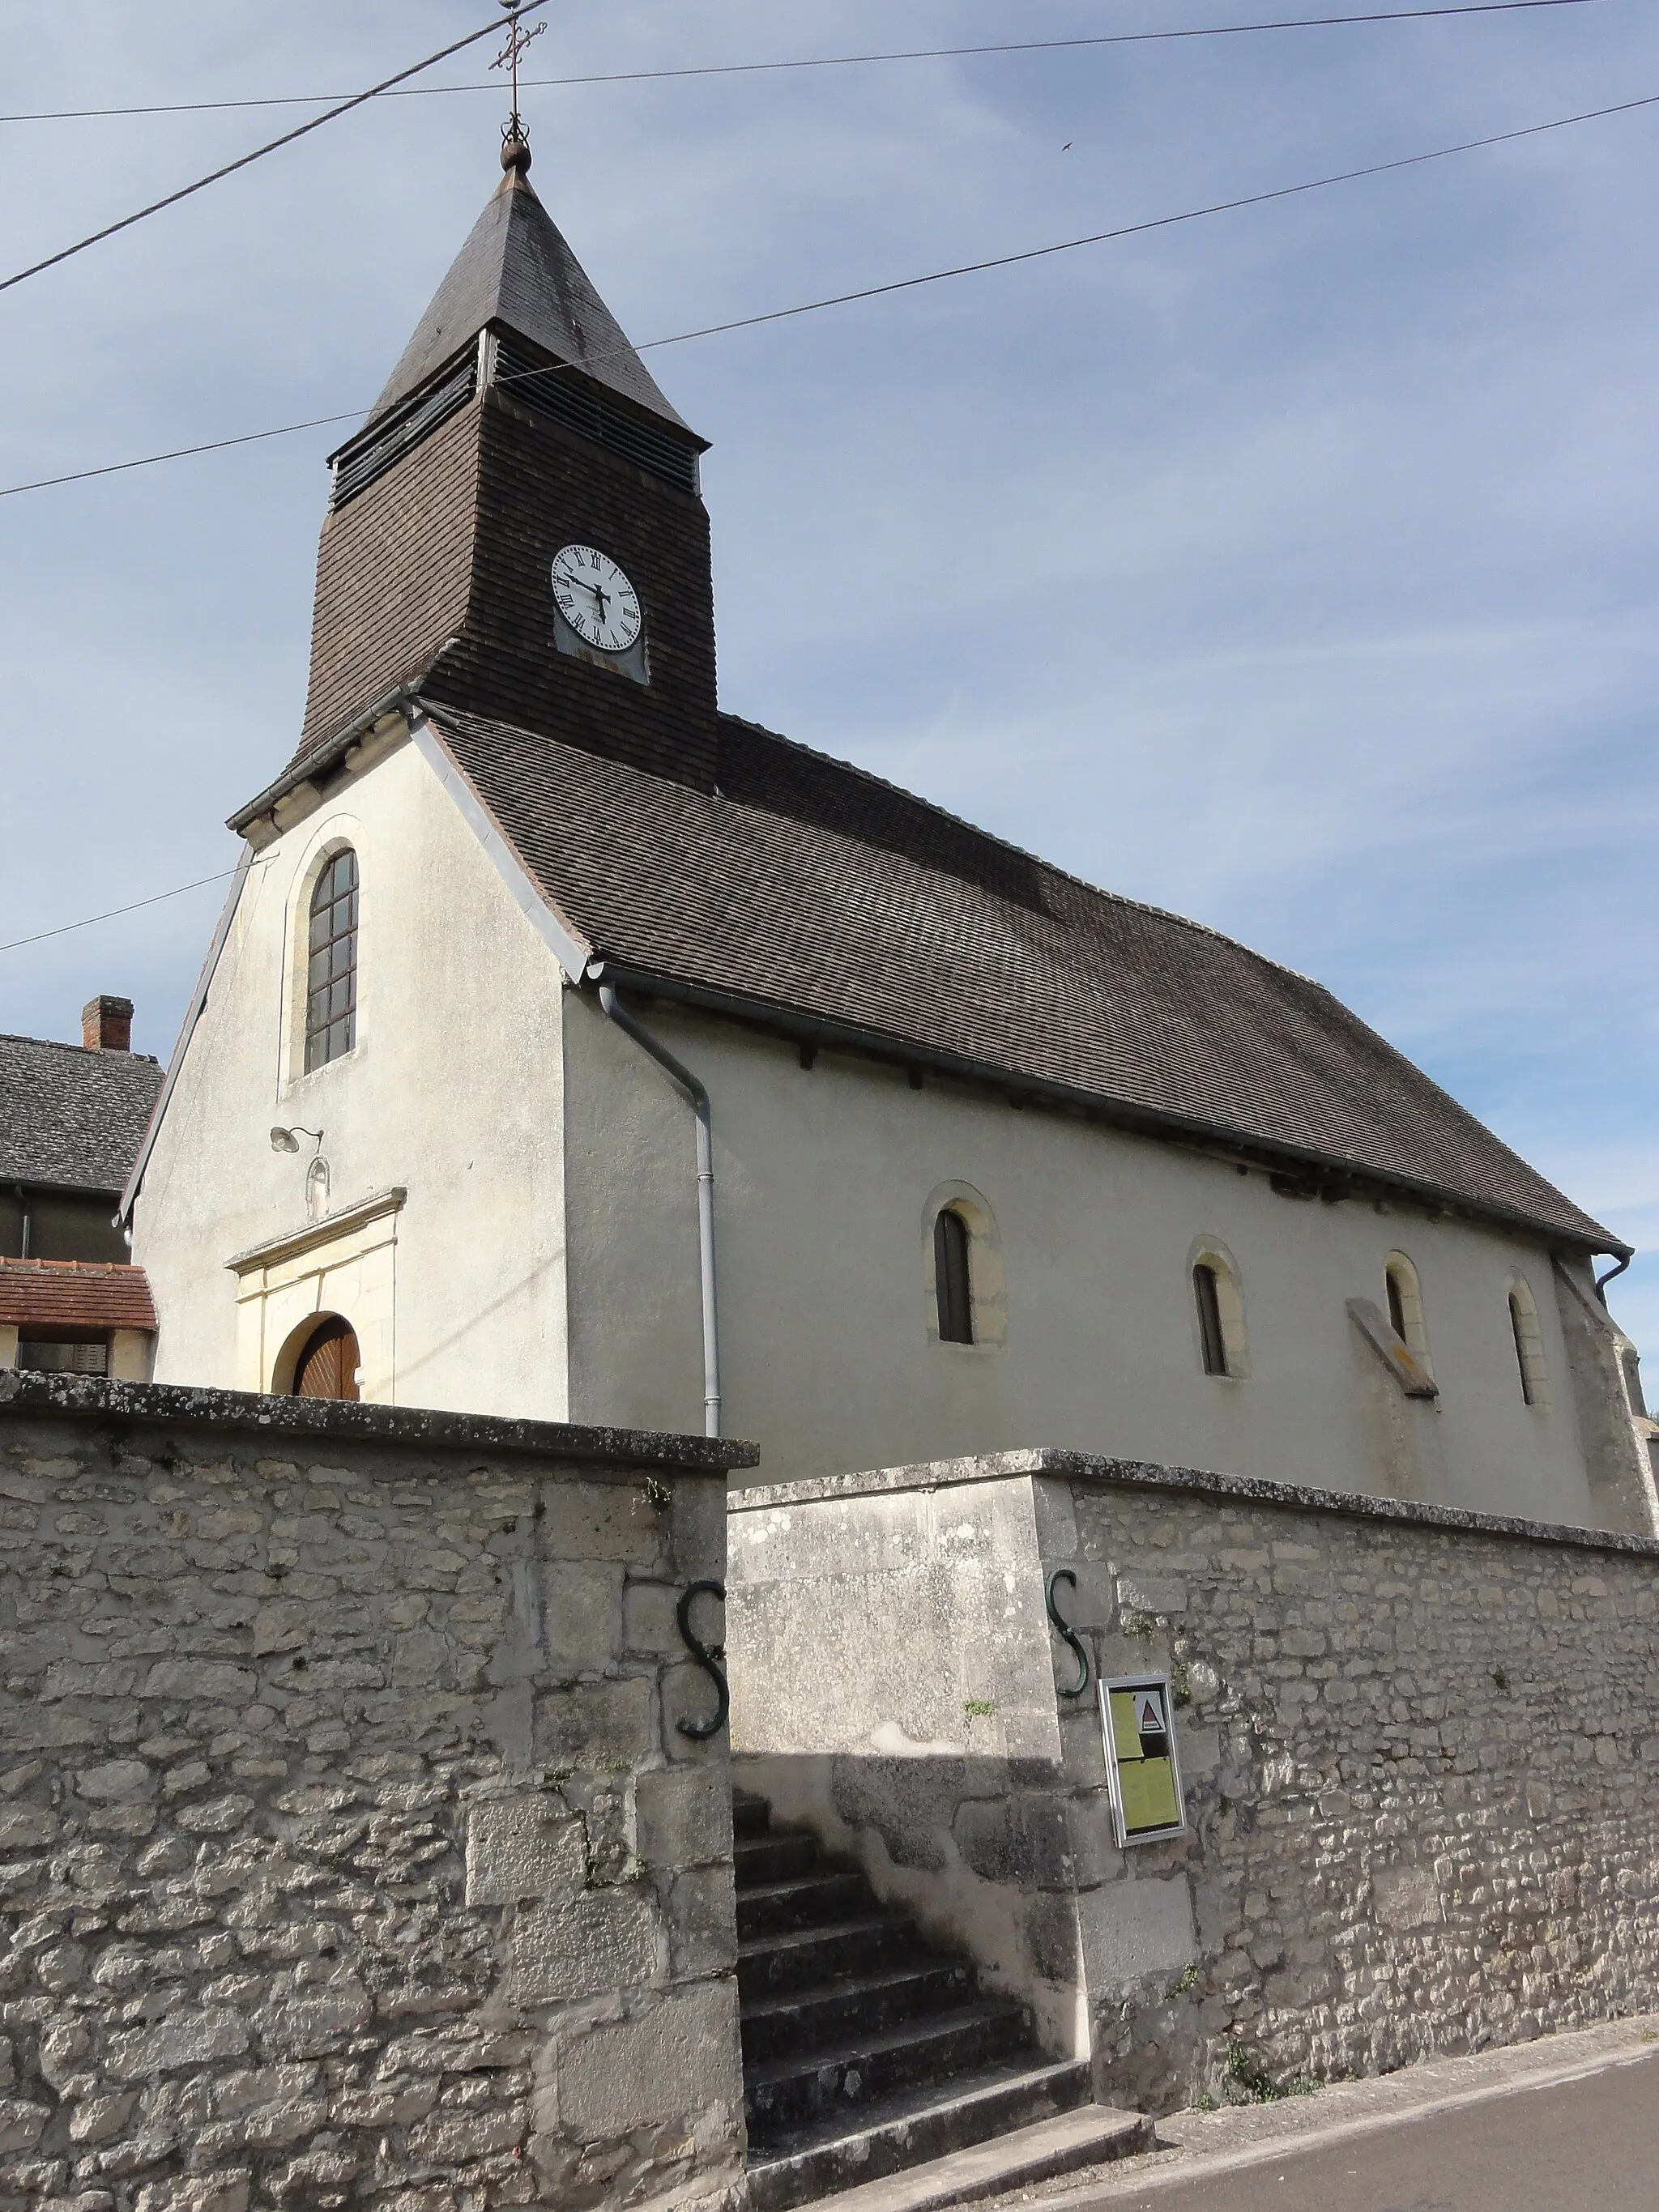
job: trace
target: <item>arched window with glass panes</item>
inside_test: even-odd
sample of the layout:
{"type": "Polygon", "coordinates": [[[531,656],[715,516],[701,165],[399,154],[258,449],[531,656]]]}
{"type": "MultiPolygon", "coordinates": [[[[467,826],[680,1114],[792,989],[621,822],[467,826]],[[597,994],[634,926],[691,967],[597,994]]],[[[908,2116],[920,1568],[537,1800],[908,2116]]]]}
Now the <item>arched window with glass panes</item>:
{"type": "Polygon", "coordinates": [[[356,855],[349,847],[340,849],[325,863],[312,893],[309,917],[305,1065],[307,1073],[350,1052],[355,1048],[357,996],[359,877],[356,855]]]}

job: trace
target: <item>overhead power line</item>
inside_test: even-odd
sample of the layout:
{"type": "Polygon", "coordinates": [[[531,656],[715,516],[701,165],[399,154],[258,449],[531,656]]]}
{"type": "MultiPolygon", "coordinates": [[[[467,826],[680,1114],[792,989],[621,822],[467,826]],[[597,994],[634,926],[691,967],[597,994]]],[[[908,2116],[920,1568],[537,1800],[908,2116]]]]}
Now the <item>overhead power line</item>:
{"type": "Polygon", "coordinates": [[[123,907],[0,945],[0,954],[28,946],[160,903],[207,884],[224,881],[235,871],[231,868],[123,907]]]}
{"type": "MultiPolygon", "coordinates": [[[[1338,172],[1092,233],[732,319],[589,356],[586,362],[515,373],[499,380],[502,383],[585,369],[626,352],[642,353],[763,325],[1035,261],[1253,208],[1659,106],[1659,93],[1338,172]]],[[[367,410],[359,409],[2,488],[1,499],[282,436],[359,417],[367,410]]]]}
{"type": "MultiPolygon", "coordinates": [[[[130,214],[0,281],[0,292],[9,289],[232,175],[390,90],[459,52],[499,33],[499,18],[368,89],[343,100],[322,114],[156,201],[130,214]]],[[[547,0],[529,0],[522,12],[534,12],[547,4],[547,0]]]]}
{"type": "MultiPolygon", "coordinates": [[[[835,69],[945,58],[975,58],[1240,36],[1314,28],[1527,12],[1593,4],[1593,0],[1467,0],[1467,4],[1271,20],[1242,24],[1205,26],[1055,39],[730,64],[696,65],[521,80],[523,88],[559,88],[835,69]]],[[[270,96],[0,114],[0,125],[138,117],[313,105],[340,95],[319,94],[270,96]]],[[[387,98],[423,98],[499,92],[501,87],[483,82],[472,84],[377,88],[387,98]]]]}

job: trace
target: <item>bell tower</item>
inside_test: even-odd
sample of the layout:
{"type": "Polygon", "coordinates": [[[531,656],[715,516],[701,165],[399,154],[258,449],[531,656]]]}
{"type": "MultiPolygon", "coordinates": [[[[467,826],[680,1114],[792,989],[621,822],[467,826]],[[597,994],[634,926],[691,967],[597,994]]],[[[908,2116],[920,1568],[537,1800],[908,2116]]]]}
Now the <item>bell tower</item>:
{"type": "Polygon", "coordinates": [[[699,488],[700,440],[659,390],[529,184],[530,150],[515,112],[501,146],[503,179],[450,269],[362,429],[331,457],[332,483],[319,556],[307,702],[297,764],[397,690],[416,684],[426,699],[708,790],[716,773],[716,682],[709,528],[699,488]]]}

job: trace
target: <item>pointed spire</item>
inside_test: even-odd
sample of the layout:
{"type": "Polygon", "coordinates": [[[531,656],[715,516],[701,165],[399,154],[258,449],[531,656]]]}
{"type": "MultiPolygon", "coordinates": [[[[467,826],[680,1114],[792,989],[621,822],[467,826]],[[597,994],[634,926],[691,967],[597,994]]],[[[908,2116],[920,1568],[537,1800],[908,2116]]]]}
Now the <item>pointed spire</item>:
{"type": "Polygon", "coordinates": [[[529,149],[521,134],[506,139],[501,157],[506,173],[436,293],[364,425],[368,428],[461,352],[488,326],[505,327],[683,432],[690,428],[654,382],[528,181],[529,149]]]}

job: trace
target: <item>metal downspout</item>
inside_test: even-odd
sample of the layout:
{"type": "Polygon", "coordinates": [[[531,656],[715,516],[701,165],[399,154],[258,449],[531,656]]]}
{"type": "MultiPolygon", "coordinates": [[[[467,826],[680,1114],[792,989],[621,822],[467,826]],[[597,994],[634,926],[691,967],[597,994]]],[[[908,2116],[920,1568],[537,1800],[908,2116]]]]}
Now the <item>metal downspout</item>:
{"type": "Polygon", "coordinates": [[[1607,1285],[1629,1268],[1634,1255],[1627,1252],[1619,1261],[1617,1265],[1595,1280],[1595,1292],[1605,1309],[1607,1305],[1607,1285]]]}
{"type": "Polygon", "coordinates": [[[704,1377],[705,1434],[714,1439],[722,1434],[716,1291],[711,1103],[704,1085],[619,1003],[614,986],[602,983],[598,998],[603,1012],[656,1061],[691,1102],[696,1116],[698,1214],[704,1377]]]}

